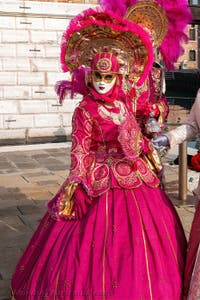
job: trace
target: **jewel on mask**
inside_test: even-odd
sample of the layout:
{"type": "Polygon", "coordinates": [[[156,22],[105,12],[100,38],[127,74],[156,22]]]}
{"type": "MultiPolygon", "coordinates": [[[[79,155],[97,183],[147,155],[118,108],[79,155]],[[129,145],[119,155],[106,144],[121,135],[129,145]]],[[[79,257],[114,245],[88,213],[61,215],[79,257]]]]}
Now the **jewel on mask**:
{"type": "Polygon", "coordinates": [[[110,59],[105,57],[101,58],[100,58],[97,63],[96,65],[97,69],[98,70],[102,72],[108,72],[110,71],[112,67],[112,63],[110,59]]]}
{"type": "Polygon", "coordinates": [[[118,73],[119,71],[119,64],[116,56],[111,53],[107,52],[99,52],[94,58],[92,65],[92,70],[101,72],[102,73],[118,73]]]}

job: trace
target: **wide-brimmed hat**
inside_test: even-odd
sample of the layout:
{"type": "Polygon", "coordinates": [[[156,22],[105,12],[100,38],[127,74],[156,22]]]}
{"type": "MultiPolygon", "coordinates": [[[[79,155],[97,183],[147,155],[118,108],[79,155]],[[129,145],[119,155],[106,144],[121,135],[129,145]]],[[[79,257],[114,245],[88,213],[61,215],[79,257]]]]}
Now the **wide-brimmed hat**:
{"type": "Polygon", "coordinates": [[[148,33],[139,25],[129,21],[103,9],[88,9],[73,19],[71,21],[63,35],[61,49],[61,62],[63,71],[72,71],[83,65],[87,68],[91,68],[93,60],[97,53],[106,52],[116,56],[120,67],[118,72],[135,80],[138,85],[142,84],[151,69],[153,62],[153,47],[148,33]]]}

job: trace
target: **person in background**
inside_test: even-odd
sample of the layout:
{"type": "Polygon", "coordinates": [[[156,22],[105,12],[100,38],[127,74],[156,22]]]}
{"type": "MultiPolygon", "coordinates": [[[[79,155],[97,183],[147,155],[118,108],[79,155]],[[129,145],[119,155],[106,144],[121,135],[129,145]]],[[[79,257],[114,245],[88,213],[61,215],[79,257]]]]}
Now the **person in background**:
{"type": "MultiPolygon", "coordinates": [[[[185,291],[185,295],[188,295],[188,299],[194,300],[200,299],[200,200],[197,205],[191,229],[188,246],[188,250],[186,263],[184,285],[185,291]]],[[[185,124],[182,125],[174,129],[163,135],[158,136],[158,137],[152,140],[155,147],[158,149],[169,146],[171,148],[178,144],[196,137],[195,136],[200,132],[200,88],[197,93],[195,101],[187,118],[185,124]]],[[[193,192],[198,201],[200,198],[200,179],[198,186],[193,192]]],[[[200,166],[200,159],[199,164],[200,166]]]]}
{"type": "MultiPolygon", "coordinates": [[[[139,85],[135,84],[137,80],[137,72],[131,77],[129,74],[129,84],[131,85],[130,96],[132,100],[133,109],[138,123],[144,135],[151,139],[160,134],[164,127],[164,122],[169,112],[168,104],[165,95],[165,70],[169,71],[174,69],[174,64],[183,53],[184,51],[182,44],[183,41],[186,42],[188,38],[185,32],[186,26],[191,22],[192,18],[191,12],[188,6],[188,0],[168,0],[164,1],[156,0],[99,0],[99,4],[134,23],[138,24],[149,34],[154,50],[154,62],[152,68],[143,84],[139,85]]],[[[158,153],[155,148],[151,155],[147,156],[150,167],[155,170],[164,183],[163,167],[161,157],[164,153],[158,153]]],[[[141,66],[135,64],[136,69],[141,66]]]]}

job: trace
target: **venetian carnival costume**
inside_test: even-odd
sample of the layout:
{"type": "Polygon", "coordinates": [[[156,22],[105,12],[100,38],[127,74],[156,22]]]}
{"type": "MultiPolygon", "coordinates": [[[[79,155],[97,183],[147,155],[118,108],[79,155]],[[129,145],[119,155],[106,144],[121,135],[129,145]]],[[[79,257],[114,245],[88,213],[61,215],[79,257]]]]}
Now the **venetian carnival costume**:
{"type": "MultiPolygon", "coordinates": [[[[135,78],[130,78],[131,85],[132,87],[130,93],[134,110],[139,124],[144,134],[151,138],[160,132],[164,125],[164,121],[168,114],[169,110],[165,94],[165,84],[164,67],[159,62],[158,57],[158,49],[164,38],[167,33],[168,27],[168,20],[165,12],[160,5],[154,1],[133,1],[132,6],[127,6],[131,4],[126,2],[127,9],[125,16],[129,21],[136,23],[143,27],[150,35],[154,50],[154,63],[148,76],[142,85],[139,86],[135,84],[135,78]]],[[[111,5],[110,1],[103,0],[101,4],[107,7],[111,5]]]]}
{"type": "Polygon", "coordinates": [[[182,278],[184,265],[186,242],[183,230],[176,212],[166,194],[159,186],[159,180],[154,172],[149,168],[145,158],[147,153],[152,152],[152,146],[149,140],[143,136],[132,112],[129,96],[122,89],[124,77],[135,71],[135,64],[140,65],[138,71],[138,85],[144,81],[153,63],[153,52],[148,34],[140,26],[101,9],[94,10],[90,9],[72,20],[63,36],[61,56],[63,71],[74,70],[82,65],[85,69],[90,68],[91,78],[87,94],[75,110],[72,123],[72,141],[70,174],[55,197],[49,202],[47,211],[18,264],[12,278],[12,289],[13,297],[18,300],[33,299],[56,299],[60,300],[73,299],[92,299],[135,300],[148,299],[157,300],[182,299],[182,278]]]}
{"type": "MultiPolygon", "coordinates": [[[[192,225],[189,241],[187,258],[185,272],[185,294],[188,295],[188,299],[193,300],[200,299],[200,237],[199,233],[200,227],[200,201],[196,208],[196,210],[192,225]]],[[[200,88],[197,93],[195,101],[187,118],[184,124],[170,131],[163,136],[158,137],[154,141],[156,147],[161,147],[169,145],[170,148],[187,140],[194,138],[200,131],[200,88]]],[[[200,180],[198,186],[193,192],[194,194],[200,200],[200,180]]]]}
{"type": "MultiPolygon", "coordinates": [[[[137,121],[143,133],[150,138],[154,138],[164,129],[164,122],[169,112],[168,104],[165,95],[165,69],[169,70],[174,69],[174,64],[183,52],[182,41],[186,42],[188,38],[184,31],[187,25],[191,20],[191,13],[188,7],[188,2],[185,0],[180,0],[176,1],[172,0],[118,0],[99,0],[99,4],[104,8],[109,10],[120,16],[125,18],[132,22],[139,24],[150,35],[154,50],[154,63],[147,77],[142,84],[136,85],[138,73],[134,73],[132,77],[129,74],[129,93],[132,100],[133,109],[135,113],[137,121]],[[164,66],[160,64],[159,60],[163,60],[164,66]]],[[[84,95],[88,92],[85,83],[85,69],[82,67],[73,71],[73,80],[69,81],[65,80],[57,83],[56,90],[61,103],[66,95],[69,91],[72,98],[75,92],[84,95]]],[[[161,161],[156,149],[149,158],[150,165],[155,169],[159,175],[163,175],[161,161]]]]}
{"type": "Polygon", "coordinates": [[[154,50],[154,63],[148,77],[141,86],[135,86],[134,81],[134,77],[132,82],[135,92],[132,94],[136,94],[132,99],[136,112],[136,116],[140,123],[140,125],[144,132],[151,135],[156,131],[159,132],[164,126],[164,121],[168,114],[169,110],[165,94],[165,80],[164,69],[169,70],[174,69],[174,64],[177,60],[184,52],[182,45],[182,41],[187,42],[188,38],[185,32],[185,28],[192,20],[190,9],[188,7],[188,0],[103,0],[99,0],[100,4],[107,9],[113,11],[119,15],[124,17],[133,22],[141,25],[150,35],[154,50]],[[148,121],[153,118],[157,120],[157,124],[148,121]],[[160,64],[159,60],[163,60],[164,66],[160,64]],[[159,52],[159,58],[157,57],[159,52]]]}

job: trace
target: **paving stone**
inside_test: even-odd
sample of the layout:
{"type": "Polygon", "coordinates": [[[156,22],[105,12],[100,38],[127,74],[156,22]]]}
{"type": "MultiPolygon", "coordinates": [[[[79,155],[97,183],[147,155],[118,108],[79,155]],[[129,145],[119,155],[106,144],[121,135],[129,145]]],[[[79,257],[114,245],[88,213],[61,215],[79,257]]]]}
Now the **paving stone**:
{"type": "Polygon", "coordinates": [[[0,300],[8,300],[12,299],[10,297],[10,280],[3,280],[1,281],[0,279],[0,300]]]}
{"type": "Polygon", "coordinates": [[[41,165],[51,163],[53,163],[51,162],[56,163],[57,161],[58,160],[54,157],[45,155],[45,156],[40,157],[42,156],[40,156],[34,159],[37,161],[41,163],[43,164],[41,165]]]}
{"type": "Polygon", "coordinates": [[[37,182],[38,185],[45,186],[51,185],[55,184],[56,186],[56,181],[54,180],[39,180],[41,181],[37,182]]]}
{"type": "Polygon", "coordinates": [[[19,210],[19,211],[21,215],[29,215],[34,214],[32,215],[36,214],[40,214],[41,212],[41,207],[38,207],[38,206],[34,204],[35,205],[21,205],[16,208],[19,210]]]}
{"type": "Polygon", "coordinates": [[[40,207],[39,213],[28,214],[20,216],[20,217],[27,226],[33,230],[33,232],[35,231],[39,224],[46,211],[46,207],[44,205],[43,209],[41,208],[40,207]]]}
{"type": "Polygon", "coordinates": [[[28,178],[31,177],[29,178],[34,177],[35,177],[39,178],[43,176],[47,176],[51,173],[47,170],[42,170],[41,172],[37,172],[37,170],[33,170],[33,172],[29,173],[23,173],[23,179],[24,177],[28,178]]]}
{"type": "Polygon", "coordinates": [[[69,174],[69,170],[63,170],[65,171],[62,170],[60,171],[56,171],[56,175],[58,175],[62,178],[66,179],[69,174]]]}
{"type": "Polygon", "coordinates": [[[63,154],[61,153],[69,155],[71,150],[70,148],[61,148],[59,149],[48,149],[47,148],[46,153],[55,155],[55,154],[59,153],[63,154]]]}
{"type": "Polygon", "coordinates": [[[0,174],[6,174],[4,175],[9,174],[18,173],[19,172],[17,168],[10,168],[8,169],[0,169],[0,174]]]}
{"type": "Polygon", "coordinates": [[[34,200],[47,200],[52,198],[52,193],[48,191],[42,190],[44,191],[40,190],[36,190],[36,191],[30,189],[28,190],[24,190],[24,192],[27,198],[30,198],[34,200]]]}
{"type": "Polygon", "coordinates": [[[30,174],[28,175],[34,174],[38,174],[36,173],[41,174],[39,173],[43,174],[47,174],[50,172],[42,167],[44,166],[38,165],[38,167],[34,169],[24,170],[23,171],[22,173],[21,171],[21,175],[30,174]]]}
{"type": "Polygon", "coordinates": [[[7,161],[8,160],[6,156],[6,154],[2,153],[0,153],[0,162],[5,161],[7,161]]]}
{"type": "Polygon", "coordinates": [[[0,191],[0,200],[17,200],[28,199],[29,197],[25,194],[18,188],[17,187],[15,188],[7,188],[9,189],[3,188],[1,186],[0,191]]]}
{"type": "MultiPolygon", "coordinates": [[[[6,280],[11,279],[11,276],[20,256],[22,255],[22,251],[18,248],[14,250],[16,251],[14,253],[13,248],[9,247],[2,247],[4,248],[0,248],[1,252],[0,254],[1,274],[2,280],[6,280]]],[[[1,280],[0,282],[1,284],[1,280]]]]}
{"type": "Polygon", "coordinates": [[[22,170],[31,169],[32,168],[36,168],[37,166],[37,164],[33,163],[16,163],[17,168],[18,168],[22,170]]]}
{"type": "Polygon", "coordinates": [[[7,216],[1,216],[0,219],[0,223],[1,239],[3,239],[3,237],[6,233],[15,232],[20,232],[24,230],[26,230],[25,224],[22,221],[17,215],[13,216],[9,216],[11,215],[7,216]]]}
{"type": "Polygon", "coordinates": [[[17,208],[14,206],[10,206],[12,207],[6,207],[2,208],[1,206],[0,211],[0,218],[1,216],[5,216],[7,215],[11,216],[15,215],[15,216],[19,213],[17,208]]]}
{"type": "Polygon", "coordinates": [[[2,162],[0,162],[0,169],[8,169],[13,167],[12,163],[11,163],[4,161],[2,162]]]}
{"type": "Polygon", "coordinates": [[[50,194],[51,194],[51,199],[52,197],[53,196],[58,192],[60,188],[60,184],[56,184],[58,185],[51,185],[47,186],[47,189],[50,194]]]}
{"type": "Polygon", "coordinates": [[[33,159],[28,156],[27,157],[17,156],[15,158],[14,156],[11,160],[10,158],[9,161],[15,164],[27,163],[31,162],[35,162],[37,161],[33,159]]]}
{"type": "Polygon", "coordinates": [[[5,176],[0,175],[0,191],[2,187],[3,188],[12,187],[17,187],[23,185],[27,184],[26,183],[26,182],[23,177],[14,175],[3,175],[5,176]]]}
{"type": "MultiPolygon", "coordinates": [[[[16,252],[16,249],[25,249],[23,248],[27,245],[33,234],[33,232],[32,228],[23,223],[21,219],[21,223],[22,223],[24,227],[20,229],[20,231],[9,230],[5,229],[5,225],[4,227],[4,231],[1,227],[0,229],[1,231],[1,244],[5,247],[7,247],[12,248],[14,253],[16,252]]],[[[0,249],[1,251],[1,247],[0,245],[0,249]]]]}
{"type": "Polygon", "coordinates": [[[17,155],[9,153],[6,155],[7,162],[8,161],[14,164],[16,163],[14,162],[19,162],[24,160],[25,162],[25,160],[28,161],[28,157],[21,155],[22,154],[17,155]]]}
{"type": "Polygon", "coordinates": [[[0,199],[0,210],[4,209],[15,208],[18,206],[28,204],[32,205],[36,203],[31,199],[26,199],[28,198],[23,199],[19,198],[21,199],[6,199],[4,200],[0,199]]]}
{"type": "Polygon", "coordinates": [[[45,166],[46,168],[52,171],[56,171],[65,170],[67,169],[67,166],[66,165],[62,165],[54,164],[55,165],[51,165],[45,166]]]}
{"type": "Polygon", "coordinates": [[[175,205],[175,207],[181,220],[186,236],[187,240],[189,237],[189,235],[193,218],[194,217],[195,209],[194,205],[190,205],[190,207],[187,202],[185,204],[183,201],[181,206],[181,201],[179,200],[180,205],[175,205]]]}
{"type": "Polygon", "coordinates": [[[34,158],[36,160],[40,160],[48,158],[47,157],[47,153],[44,153],[40,154],[35,154],[31,155],[31,158],[34,158]]]}
{"type": "Polygon", "coordinates": [[[49,172],[48,173],[39,175],[39,176],[36,174],[31,174],[31,176],[27,175],[24,175],[25,180],[29,181],[31,183],[36,183],[40,185],[43,185],[39,183],[47,181],[48,182],[50,182],[54,183],[53,182],[57,183],[56,182],[61,180],[60,176],[57,176],[57,174],[53,174],[49,172]]]}

